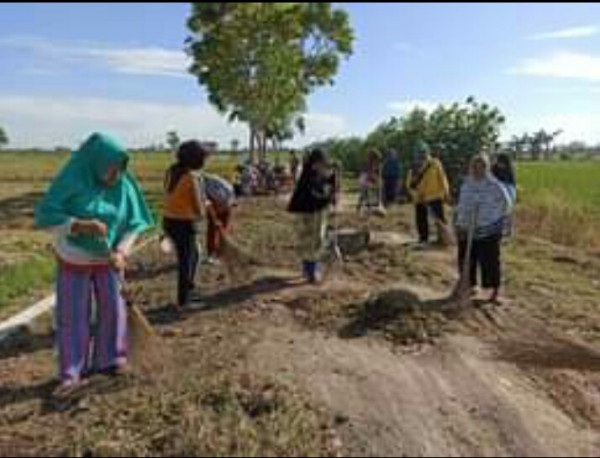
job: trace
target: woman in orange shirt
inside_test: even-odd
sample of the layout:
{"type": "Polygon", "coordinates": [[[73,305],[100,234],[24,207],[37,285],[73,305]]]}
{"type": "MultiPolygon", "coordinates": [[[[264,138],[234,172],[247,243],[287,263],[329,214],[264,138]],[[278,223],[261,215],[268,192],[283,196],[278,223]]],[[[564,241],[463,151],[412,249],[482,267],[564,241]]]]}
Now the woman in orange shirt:
{"type": "Polygon", "coordinates": [[[199,254],[196,242],[196,234],[195,223],[204,215],[204,201],[202,192],[194,172],[201,170],[204,166],[208,153],[196,140],[182,143],[177,153],[177,162],[168,169],[165,180],[165,197],[163,227],[165,232],[175,245],[178,261],[178,307],[184,307],[189,305],[192,293],[195,288],[195,277],[199,260],[199,254]]]}

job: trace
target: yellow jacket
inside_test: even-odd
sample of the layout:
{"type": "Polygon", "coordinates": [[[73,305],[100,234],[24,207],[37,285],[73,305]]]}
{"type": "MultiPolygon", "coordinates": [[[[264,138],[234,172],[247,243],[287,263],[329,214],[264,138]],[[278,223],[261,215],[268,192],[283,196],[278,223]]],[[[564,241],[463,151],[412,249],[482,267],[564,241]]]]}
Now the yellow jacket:
{"type": "Polygon", "coordinates": [[[448,201],[450,196],[449,183],[442,164],[437,158],[429,157],[423,167],[424,175],[415,189],[410,188],[413,177],[412,170],[408,172],[407,181],[407,186],[412,198],[415,203],[427,203],[438,200],[448,201]]]}

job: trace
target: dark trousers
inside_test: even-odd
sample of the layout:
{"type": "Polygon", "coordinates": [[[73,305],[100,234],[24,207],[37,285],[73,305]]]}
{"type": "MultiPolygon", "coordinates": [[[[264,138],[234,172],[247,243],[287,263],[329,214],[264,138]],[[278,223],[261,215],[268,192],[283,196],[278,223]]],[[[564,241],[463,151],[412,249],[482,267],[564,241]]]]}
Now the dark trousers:
{"type": "Polygon", "coordinates": [[[446,219],[444,207],[442,199],[430,202],[417,204],[415,208],[416,210],[416,221],[420,242],[428,242],[430,230],[429,225],[429,211],[431,211],[435,217],[445,223],[446,223],[446,219]]]}
{"type": "MultiPolygon", "coordinates": [[[[474,240],[472,249],[469,274],[470,278],[470,286],[475,287],[478,283],[477,273],[478,275],[478,268],[481,268],[482,286],[487,289],[496,289],[500,287],[502,274],[501,263],[501,247],[502,235],[497,235],[479,240],[474,240]]],[[[467,240],[462,238],[459,242],[459,270],[462,274],[467,248],[467,240]]]]}
{"type": "Polygon", "coordinates": [[[163,227],[165,232],[173,242],[176,248],[178,263],[178,304],[182,306],[188,303],[190,298],[190,292],[195,288],[195,277],[199,261],[199,254],[196,242],[196,230],[192,221],[187,221],[165,218],[163,222],[163,227]]]}
{"type": "Polygon", "coordinates": [[[399,179],[397,178],[386,177],[384,180],[384,204],[387,205],[394,203],[396,200],[399,184],[399,179]]]}

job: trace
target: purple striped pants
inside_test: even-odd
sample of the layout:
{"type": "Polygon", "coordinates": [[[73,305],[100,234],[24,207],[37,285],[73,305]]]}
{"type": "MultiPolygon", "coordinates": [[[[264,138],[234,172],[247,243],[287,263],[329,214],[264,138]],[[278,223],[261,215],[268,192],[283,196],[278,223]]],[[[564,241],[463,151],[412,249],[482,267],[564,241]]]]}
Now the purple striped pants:
{"type": "Polygon", "coordinates": [[[107,265],[87,266],[74,266],[60,261],[57,285],[57,341],[59,360],[60,377],[62,381],[78,381],[81,377],[94,372],[102,372],[122,366],[127,363],[127,314],[126,305],[120,291],[120,281],[119,274],[107,265]],[[95,298],[97,314],[96,326],[93,333],[91,321],[92,298],[95,298]]]}

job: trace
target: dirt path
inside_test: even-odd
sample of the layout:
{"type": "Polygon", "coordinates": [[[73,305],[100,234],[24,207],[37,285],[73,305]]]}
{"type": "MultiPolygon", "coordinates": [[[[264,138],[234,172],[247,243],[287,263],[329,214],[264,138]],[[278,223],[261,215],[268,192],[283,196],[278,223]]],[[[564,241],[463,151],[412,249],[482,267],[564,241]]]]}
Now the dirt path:
{"type": "MultiPolygon", "coordinates": [[[[590,343],[582,343],[553,325],[562,311],[565,326],[571,318],[557,307],[554,315],[532,314],[540,305],[530,290],[519,290],[519,298],[506,308],[470,308],[455,316],[446,316],[438,309],[456,277],[453,250],[412,250],[405,209],[368,222],[373,235],[370,248],[348,257],[346,265],[333,271],[325,285],[314,287],[298,281],[293,220],[280,207],[284,201],[256,199],[239,208],[235,238],[259,257],[262,265],[240,284],[227,284],[223,268],[202,268],[199,280],[209,310],[179,315],[170,308],[176,288],[172,263],[154,245],[138,259],[130,281],[141,286],[139,303],[173,353],[173,373],[165,388],[133,381],[114,392],[91,394],[79,411],[56,412],[45,407],[53,384],[49,381],[54,369],[50,335],[35,339],[25,335],[10,348],[0,349],[0,456],[35,454],[48,455],[129,456],[245,455],[262,456],[310,455],[425,456],[600,456],[600,351],[590,343]]],[[[571,294],[576,304],[583,304],[580,321],[593,334],[597,310],[586,306],[594,297],[585,277],[571,294]]],[[[362,228],[347,198],[340,214],[341,227],[362,228]]],[[[554,283],[571,279],[571,271],[556,270],[551,278],[554,283]]],[[[599,278],[586,268],[590,281],[599,278]]],[[[580,269],[570,265],[560,269],[580,269]]]]}
{"type": "Polygon", "coordinates": [[[454,336],[447,338],[439,345],[417,354],[398,354],[376,339],[346,340],[304,330],[297,326],[280,324],[266,329],[262,341],[253,348],[249,366],[260,373],[275,373],[283,380],[302,385],[335,412],[345,446],[355,454],[380,456],[596,456],[600,450],[600,436],[597,431],[578,426],[561,410],[513,364],[496,360],[493,349],[474,337],[454,336]]]}

